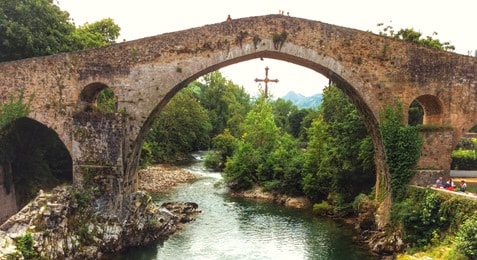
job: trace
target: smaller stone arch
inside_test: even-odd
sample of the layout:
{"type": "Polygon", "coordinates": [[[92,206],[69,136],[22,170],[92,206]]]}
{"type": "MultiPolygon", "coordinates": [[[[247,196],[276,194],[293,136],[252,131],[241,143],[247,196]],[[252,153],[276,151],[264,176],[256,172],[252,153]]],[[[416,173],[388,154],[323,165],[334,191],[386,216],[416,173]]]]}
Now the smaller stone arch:
{"type": "Polygon", "coordinates": [[[443,106],[441,101],[438,97],[431,95],[421,95],[414,100],[411,104],[411,107],[413,103],[416,105],[417,109],[422,111],[422,120],[421,124],[426,125],[432,124],[439,125],[444,122],[443,118],[444,112],[443,106]]]}
{"type": "Polygon", "coordinates": [[[97,82],[86,85],[80,94],[78,109],[78,112],[84,112],[103,111],[99,108],[98,99],[102,97],[101,95],[107,99],[113,99],[108,101],[114,103],[108,105],[112,108],[102,112],[117,112],[117,97],[112,89],[105,84],[97,82]]]}

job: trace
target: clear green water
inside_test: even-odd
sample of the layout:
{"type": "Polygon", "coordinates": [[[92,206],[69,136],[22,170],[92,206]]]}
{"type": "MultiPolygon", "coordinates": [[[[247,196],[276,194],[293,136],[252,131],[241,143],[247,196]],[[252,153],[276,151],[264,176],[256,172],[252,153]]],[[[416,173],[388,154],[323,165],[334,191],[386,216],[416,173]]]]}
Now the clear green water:
{"type": "Polygon", "coordinates": [[[187,224],[184,229],[164,241],[151,246],[132,249],[119,255],[114,259],[132,259],[137,260],[148,259],[225,259],[229,260],[266,259],[341,259],[345,260],[360,259],[380,259],[352,241],[353,232],[350,227],[325,218],[314,217],[304,211],[286,208],[270,203],[230,198],[225,193],[216,183],[221,181],[221,174],[204,172],[199,165],[195,165],[188,169],[199,173],[202,177],[194,183],[180,186],[170,195],[157,198],[159,204],[166,201],[192,201],[198,203],[202,213],[197,216],[195,221],[187,224]]]}

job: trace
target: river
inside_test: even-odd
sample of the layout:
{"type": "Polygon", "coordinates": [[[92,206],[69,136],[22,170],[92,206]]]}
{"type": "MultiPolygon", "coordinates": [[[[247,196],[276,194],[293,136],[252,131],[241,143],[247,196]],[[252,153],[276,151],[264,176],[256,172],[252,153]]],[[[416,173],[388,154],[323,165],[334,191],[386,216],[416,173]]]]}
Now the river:
{"type": "MultiPolygon", "coordinates": [[[[222,178],[220,173],[206,171],[200,160],[196,163],[182,167],[200,176],[195,182],[178,186],[172,193],[155,198],[158,204],[168,201],[190,201],[198,203],[202,213],[196,216],[196,220],[185,225],[184,229],[178,232],[165,241],[150,246],[132,249],[122,253],[117,259],[149,260],[154,259],[205,259],[209,260],[288,259],[324,259],[329,260],[380,259],[373,255],[365,248],[353,242],[353,231],[350,227],[326,218],[318,218],[302,210],[285,208],[272,203],[255,201],[228,197],[221,185],[222,178]]],[[[200,154],[195,155],[200,159],[200,154]]]]}

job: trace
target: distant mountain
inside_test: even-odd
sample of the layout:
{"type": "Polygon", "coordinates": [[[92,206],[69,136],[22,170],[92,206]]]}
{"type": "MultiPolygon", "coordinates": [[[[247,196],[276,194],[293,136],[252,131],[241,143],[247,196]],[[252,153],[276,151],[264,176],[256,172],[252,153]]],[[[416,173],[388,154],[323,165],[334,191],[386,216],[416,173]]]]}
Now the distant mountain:
{"type": "Polygon", "coordinates": [[[322,94],[320,93],[314,95],[310,97],[307,97],[301,94],[297,93],[293,91],[289,91],[285,96],[281,97],[282,99],[291,101],[294,104],[300,109],[305,108],[310,108],[314,109],[318,107],[322,102],[322,94]]]}

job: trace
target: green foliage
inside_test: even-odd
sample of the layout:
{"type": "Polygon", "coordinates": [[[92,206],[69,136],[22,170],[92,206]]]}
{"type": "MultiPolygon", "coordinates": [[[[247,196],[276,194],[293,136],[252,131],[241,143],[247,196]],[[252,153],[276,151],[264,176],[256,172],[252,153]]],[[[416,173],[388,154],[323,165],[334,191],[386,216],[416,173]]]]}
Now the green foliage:
{"type": "Polygon", "coordinates": [[[206,168],[215,170],[219,171],[223,169],[225,161],[222,160],[221,156],[218,152],[212,151],[208,151],[205,156],[204,161],[204,165],[206,168]]]}
{"type": "Polygon", "coordinates": [[[212,146],[215,152],[210,152],[206,158],[205,165],[210,168],[221,170],[225,167],[225,163],[227,159],[232,156],[234,151],[237,147],[237,139],[232,135],[228,129],[225,129],[224,132],[216,136],[212,140],[212,146]]]}
{"type": "Polygon", "coordinates": [[[232,135],[238,137],[241,135],[239,127],[245,116],[250,109],[250,96],[245,91],[243,87],[239,87],[231,81],[223,77],[220,72],[216,71],[203,76],[205,84],[201,84],[197,82],[193,83],[200,89],[198,92],[199,103],[208,111],[210,121],[213,127],[210,133],[211,136],[215,136],[223,132],[227,127],[232,135]]]}
{"type": "Polygon", "coordinates": [[[471,259],[477,259],[477,216],[474,215],[465,221],[458,232],[456,237],[455,244],[456,249],[464,254],[471,259]]]}
{"type": "Polygon", "coordinates": [[[476,151],[477,143],[477,138],[462,138],[456,146],[456,150],[453,150],[451,156],[452,158],[451,169],[460,170],[473,170],[477,169],[477,149],[476,151]]]}
{"type": "Polygon", "coordinates": [[[155,121],[151,130],[146,140],[147,146],[145,147],[152,151],[152,160],[146,149],[142,160],[143,162],[150,161],[157,163],[177,160],[179,158],[187,158],[192,151],[208,148],[210,141],[209,133],[212,127],[208,117],[208,113],[201,105],[197,99],[192,89],[186,88],[174,96],[169,103],[163,110],[159,118],[155,121]],[[149,155],[149,158],[144,157],[149,155]]]}
{"type": "Polygon", "coordinates": [[[289,134],[280,134],[280,128],[276,126],[272,106],[267,100],[261,98],[247,115],[244,121],[240,126],[241,132],[243,133],[232,156],[227,160],[224,170],[225,176],[224,178],[231,188],[239,189],[250,188],[253,184],[258,184],[267,190],[271,190],[286,194],[297,195],[303,194],[301,183],[301,169],[304,162],[302,154],[296,141],[289,134]]]}
{"type": "Polygon", "coordinates": [[[74,44],[74,50],[82,50],[99,47],[106,46],[114,43],[119,36],[120,32],[120,27],[114,23],[113,19],[109,18],[106,18],[99,21],[92,23],[86,23],[82,26],[79,26],[72,34],[72,40],[74,44]]]}
{"type": "Polygon", "coordinates": [[[422,106],[416,100],[411,103],[411,105],[408,111],[408,124],[412,126],[422,125],[423,121],[424,112],[422,106]]]}
{"type": "Polygon", "coordinates": [[[291,111],[291,112],[288,117],[288,122],[289,126],[288,131],[294,138],[298,138],[303,141],[305,141],[306,135],[306,128],[310,126],[309,125],[305,125],[305,118],[311,113],[311,109],[299,109],[301,110],[297,110],[291,111]]]}
{"type": "Polygon", "coordinates": [[[89,204],[91,197],[91,196],[89,192],[90,191],[77,189],[72,189],[70,193],[73,199],[73,201],[77,203],[79,208],[84,208],[89,205],[89,204]]]}
{"type": "Polygon", "coordinates": [[[320,216],[327,216],[332,214],[333,212],[333,207],[326,201],[322,201],[321,203],[315,204],[313,206],[313,213],[320,216]]]}
{"type": "Polygon", "coordinates": [[[26,234],[15,239],[16,244],[15,242],[17,248],[21,253],[25,260],[26,259],[39,259],[39,254],[35,250],[33,246],[34,241],[32,236],[31,233],[26,233],[26,234]]]}
{"type": "Polygon", "coordinates": [[[9,102],[0,105],[0,130],[4,131],[3,130],[18,118],[25,117],[30,113],[30,104],[33,97],[32,95],[28,100],[25,100],[24,94],[21,90],[18,94],[18,97],[10,96],[9,102]]]}
{"type": "MultiPolygon", "coordinates": [[[[396,32],[393,27],[388,25],[383,28],[378,34],[381,35],[390,37],[414,43],[431,48],[442,50],[450,51],[451,50],[455,50],[455,46],[452,45],[448,42],[440,42],[440,40],[432,38],[438,34],[435,31],[432,36],[427,36],[423,38],[421,33],[416,31],[412,28],[407,28],[401,29],[396,32]]],[[[378,23],[378,27],[384,26],[384,23],[378,23]]]]}
{"type": "Polygon", "coordinates": [[[308,146],[305,152],[305,158],[303,176],[303,189],[306,195],[314,201],[318,201],[327,197],[327,195],[330,191],[332,176],[328,171],[319,170],[325,168],[320,165],[326,160],[327,145],[326,141],[328,137],[327,132],[328,125],[323,120],[322,115],[321,115],[313,121],[311,126],[307,131],[310,139],[308,146]]]}
{"type": "Polygon", "coordinates": [[[414,188],[410,188],[406,198],[402,201],[393,203],[392,216],[391,214],[392,222],[396,225],[401,225],[404,236],[405,242],[409,244],[416,250],[422,249],[432,245],[437,245],[444,241],[453,239],[454,235],[458,234],[462,228],[462,226],[468,219],[474,215],[477,209],[477,202],[464,197],[440,192],[430,189],[414,188]]]}
{"type": "Polygon", "coordinates": [[[412,168],[417,162],[421,154],[423,140],[418,128],[414,126],[408,126],[404,125],[403,120],[402,106],[399,102],[396,108],[387,105],[381,115],[381,119],[380,126],[385,148],[386,159],[391,177],[391,187],[393,199],[398,201],[404,198],[409,182],[413,176],[412,168]]]}
{"type": "Polygon", "coordinates": [[[0,2],[0,49],[0,61],[7,61],[46,55],[103,46],[113,43],[118,36],[120,28],[109,18],[77,28],[70,18],[68,13],[62,10],[51,0],[25,0],[21,1],[11,0],[5,0],[0,2]]]}
{"type": "MultiPolygon", "coordinates": [[[[355,107],[341,90],[333,85],[326,88],[323,93],[323,102],[320,107],[317,115],[308,131],[309,141],[305,156],[303,184],[305,194],[316,200],[321,200],[329,193],[336,193],[337,203],[351,203],[356,195],[364,191],[370,191],[375,182],[374,167],[374,149],[369,139],[366,129],[358,112],[355,107]]],[[[334,205],[339,208],[346,205],[334,205]]]]}
{"type": "Polygon", "coordinates": [[[441,227],[439,221],[439,210],[442,200],[436,192],[426,191],[419,201],[408,201],[407,206],[411,208],[402,218],[406,240],[410,241],[413,246],[423,246],[431,242],[434,233],[440,231],[441,227]],[[416,206],[411,206],[413,202],[416,206]]]}
{"type": "Polygon", "coordinates": [[[282,131],[283,132],[290,132],[290,126],[289,117],[291,113],[295,113],[299,109],[290,101],[279,98],[276,100],[271,102],[275,123],[282,131]]]}
{"type": "Polygon", "coordinates": [[[0,165],[2,165],[5,171],[4,186],[7,193],[10,193],[13,182],[13,177],[11,169],[11,162],[14,158],[15,144],[11,140],[10,136],[14,133],[14,129],[12,125],[18,118],[25,117],[29,114],[30,110],[30,103],[33,96],[26,102],[24,100],[24,95],[22,91],[18,92],[18,97],[10,96],[9,103],[0,104],[0,147],[3,147],[0,150],[0,165]]]}
{"type": "Polygon", "coordinates": [[[116,98],[113,91],[110,88],[106,88],[104,89],[98,93],[98,96],[96,100],[96,108],[98,111],[110,113],[114,113],[116,110],[116,98]]]}

